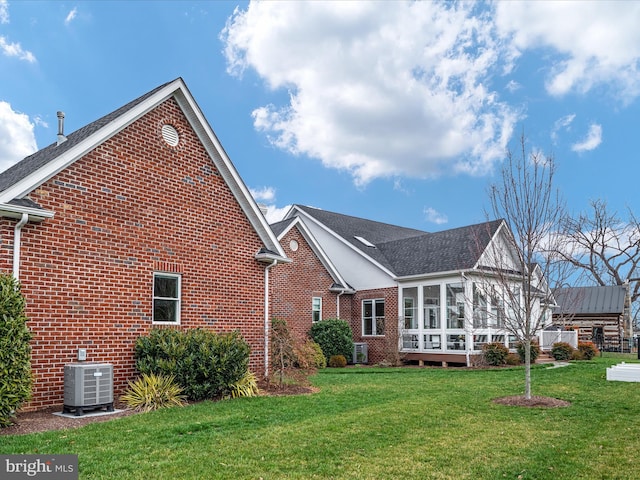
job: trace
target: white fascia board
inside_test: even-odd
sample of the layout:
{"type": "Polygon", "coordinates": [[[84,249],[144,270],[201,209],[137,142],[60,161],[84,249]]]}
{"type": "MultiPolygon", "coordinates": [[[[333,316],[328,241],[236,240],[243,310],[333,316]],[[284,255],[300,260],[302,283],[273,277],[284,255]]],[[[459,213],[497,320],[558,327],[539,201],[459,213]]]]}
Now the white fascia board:
{"type": "Polygon", "coordinates": [[[394,280],[398,282],[407,282],[423,280],[430,280],[435,278],[456,277],[456,276],[460,277],[471,272],[468,270],[455,270],[451,271],[447,271],[437,272],[426,274],[420,274],[405,276],[394,277],[394,280]]]}
{"type": "Polygon", "coordinates": [[[359,256],[365,259],[370,263],[382,271],[391,278],[395,278],[395,274],[385,267],[357,248],[352,244],[322,223],[320,222],[303,211],[294,207],[290,213],[295,209],[296,214],[304,218],[304,219],[312,222],[343,244],[353,252],[359,256]]]}
{"type": "Polygon", "coordinates": [[[267,249],[277,253],[285,259],[286,255],[249,190],[232,163],[210,125],[188,90],[182,81],[181,89],[176,93],[176,99],[197,135],[228,185],[245,214],[267,249]]]}
{"type": "Polygon", "coordinates": [[[308,228],[300,218],[301,217],[296,217],[285,230],[278,235],[278,240],[280,240],[295,226],[297,226],[303,236],[334,281],[342,285],[346,288],[348,284],[330,259],[315,238],[308,228]]]}
{"type": "Polygon", "coordinates": [[[23,214],[27,214],[30,221],[40,222],[48,218],[52,218],[54,216],[54,212],[52,211],[21,206],[3,203],[0,206],[0,216],[10,218],[20,219],[23,214]]]}
{"type": "Polygon", "coordinates": [[[0,194],[0,202],[7,202],[15,198],[22,198],[39,186],[69,166],[95,148],[122,130],[153,108],[171,96],[175,91],[185,84],[180,80],[176,80],[145,100],[100,129],[54,160],[50,162],[7,189],[0,194]]]}

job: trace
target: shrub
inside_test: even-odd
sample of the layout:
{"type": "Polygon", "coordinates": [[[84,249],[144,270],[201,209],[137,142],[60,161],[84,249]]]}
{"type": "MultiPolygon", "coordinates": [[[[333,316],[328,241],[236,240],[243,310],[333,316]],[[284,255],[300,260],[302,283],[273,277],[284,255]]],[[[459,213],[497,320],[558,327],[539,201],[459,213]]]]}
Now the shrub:
{"type": "Polygon", "coordinates": [[[295,346],[295,351],[297,359],[297,367],[308,370],[311,369],[324,369],[327,365],[327,361],[322,351],[321,347],[317,343],[310,339],[305,340],[307,341],[297,343],[295,346]]]}
{"type": "MultiPolygon", "coordinates": [[[[531,342],[530,351],[530,358],[531,364],[535,363],[536,359],[537,359],[540,353],[540,349],[538,344],[534,342],[531,342]]],[[[517,352],[520,358],[521,364],[525,362],[525,342],[518,342],[516,346],[517,352]]]]}
{"type": "Polygon", "coordinates": [[[571,356],[571,360],[577,360],[575,361],[585,360],[585,356],[584,356],[583,352],[577,349],[574,349],[571,356]]]}
{"type": "Polygon", "coordinates": [[[522,363],[519,355],[515,353],[509,353],[506,358],[505,361],[506,364],[512,366],[519,365],[522,363]]]}
{"type": "Polygon", "coordinates": [[[346,358],[342,355],[334,355],[329,358],[328,366],[334,368],[342,368],[346,367],[347,363],[346,358]]]}
{"type": "Polygon", "coordinates": [[[0,278],[0,428],[12,424],[12,417],[22,404],[30,399],[32,386],[31,359],[31,350],[30,341],[32,336],[26,325],[27,319],[24,313],[25,301],[18,282],[10,275],[2,274],[0,278]]]}
{"type": "Polygon", "coordinates": [[[310,336],[315,342],[319,344],[325,357],[329,359],[335,355],[341,355],[349,359],[352,355],[354,346],[351,328],[345,320],[337,319],[327,319],[314,323],[310,331],[310,336]]]}
{"type": "Polygon", "coordinates": [[[565,342],[557,342],[552,345],[551,353],[555,360],[567,360],[571,358],[574,349],[571,345],[565,342]]]}
{"type": "Polygon", "coordinates": [[[271,322],[271,333],[270,337],[271,351],[271,363],[274,374],[278,374],[278,383],[282,386],[286,372],[294,368],[297,361],[297,357],[294,347],[294,340],[286,321],[282,319],[273,318],[271,322]]]}
{"type": "Polygon", "coordinates": [[[484,360],[488,365],[497,366],[506,364],[506,359],[509,352],[508,348],[504,345],[495,341],[494,343],[488,343],[483,346],[483,354],[484,360]]]}
{"type": "Polygon", "coordinates": [[[231,386],[231,392],[230,394],[231,398],[248,397],[252,397],[257,396],[260,392],[255,374],[249,371],[247,371],[243,377],[238,381],[231,386]]]}
{"type": "Polygon", "coordinates": [[[169,376],[150,374],[144,374],[134,381],[130,381],[127,391],[121,397],[121,401],[134,410],[145,412],[172,406],[183,406],[185,403],[185,397],[182,393],[182,389],[176,382],[173,376],[169,376]]]}
{"type": "Polygon", "coordinates": [[[143,374],[160,374],[173,377],[183,390],[189,400],[201,400],[215,397],[229,393],[232,385],[239,381],[245,374],[248,369],[249,354],[250,350],[248,345],[238,332],[219,334],[201,329],[193,329],[184,331],[154,328],[147,337],[138,337],[135,347],[136,368],[143,374]]]}
{"type": "Polygon", "coordinates": [[[584,360],[590,360],[596,356],[600,353],[598,349],[593,342],[578,342],[578,350],[582,353],[584,360]]]}

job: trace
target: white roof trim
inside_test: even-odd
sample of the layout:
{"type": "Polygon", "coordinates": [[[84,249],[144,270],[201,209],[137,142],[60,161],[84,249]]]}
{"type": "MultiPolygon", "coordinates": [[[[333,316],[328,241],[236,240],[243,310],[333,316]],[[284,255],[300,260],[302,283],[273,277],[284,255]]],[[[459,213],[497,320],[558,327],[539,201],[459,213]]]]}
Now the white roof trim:
{"type": "Polygon", "coordinates": [[[294,217],[293,221],[277,236],[279,241],[295,226],[297,226],[303,236],[314,252],[318,257],[320,261],[336,283],[343,285],[346,289],[350,290],[347,283],[333,263],[326,254],[313,235],[303,221],[298,217],[294,217]]]}
{"type": "Polygon", "coordinates": [[[295,206],[293,206],[286,215],[285,219],[291,218],[293,215],[297,215],[305,219],[313,222],[353,251],[381,270],[391,278],[395,278],[397,276],[387,268],[357,248],[352,244],[322,223],[304,211],[299,209],[295,206]]]}

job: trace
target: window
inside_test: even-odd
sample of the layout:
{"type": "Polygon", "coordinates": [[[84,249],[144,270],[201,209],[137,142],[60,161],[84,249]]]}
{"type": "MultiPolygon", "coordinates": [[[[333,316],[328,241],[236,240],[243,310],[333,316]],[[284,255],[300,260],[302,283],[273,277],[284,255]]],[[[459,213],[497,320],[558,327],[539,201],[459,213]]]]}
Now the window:
{"type": "Polygon", "coordinates": [[[384,325],[385,321],[384,306],[384,299],[377,299],[375,300],[364,300],[362,305],[363,319],[363,335],[381,336],[384,335],[384,325]]]}
{"type": "Polygon", "coordinates": [[[424,341],[425,349],[430,349],[441,350],[441,340],[440,342],[441,337],[440,335],[432,334],[427,334],[425,335],[424,336],[424,341]]]}
{"type": "Polygon", "coordinates": [[[312,322],[317,322],[321,320],[322,318],[322,298],[320,297],[313,297],[312,300],[312,322]]]}
{"type": "Polygon", "coordinates": [[[464,328],[464,319],[465,315],[464,308],[465,301],[464,296],[464,286],[461,284],[447,284],[446,288],[447,314],[447,328],[454,329],[460,329],[464,328]]]}
{"type": "Polygon", "coordinates": [[[482,350],[484,346],[488,343],[488,335],[480,334],[482,335],[474,335],[473,338],[474,346],[473,344],[473,349],[476,350],[482,350]]]}
{"type": "Polygon", "coordinates": [[[418,329],[418,321],[416,313],[417,286],[412,288],[403,289],[404,325],[404,329],[418,329]]]}
{"type": "Polygon", "coordinates": [[[440,329],[440,285],[434,285],[432,286],[423,286],[424,304],[424,329],[440,329]]]}
{"type": "Polygon", "coordinates": [[[466,336],[463,334],[455,334],[453,335],[447,335],[447,350],[466,350],[466,336]]]}
{"type": "Polygon", "coordinates": [[[415,334],[404,334],[402,335],[403,343],[403,349],[407,349],[418,350],[419,348],[419,336],[415,334]]]}
{"type": "Polygon", "coordinates": [[[166,273],[154,273],[153,282],[153,322],[157,322],[180,323],[180,317],[181,275],[166,273]]]}
{"type": "Polygon", "coordinates": [[[487,300],[485,295],[481,288],[478,284],[474,283],[473,286],[473,324],[474,328],[487,328],[488,324],[488,319],[487,300]]]}

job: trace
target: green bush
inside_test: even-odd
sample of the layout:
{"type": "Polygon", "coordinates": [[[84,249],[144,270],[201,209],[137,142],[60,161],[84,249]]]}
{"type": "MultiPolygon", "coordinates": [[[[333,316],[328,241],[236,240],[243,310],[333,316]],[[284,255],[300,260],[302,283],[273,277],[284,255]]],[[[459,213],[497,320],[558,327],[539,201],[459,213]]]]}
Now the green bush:
{"type": "Polygon", "coordinates": [[[519,365],[522,363],[519,355],[515,353],[509,353],[506,358],[505,361],[506,364],[512,366],[519,365]]]}
{"type": "Polygon", "coordinates": [[[328,366],[334,368],[342,368],[346,367],[347,363],[346,358],[342,355],[334,355],[329,358],[328,366]]]}
{"type": "Polygon", "coordinates": [[[509,352],[508,348],[504,345],[498,342],[488,343],[483,346],[483,354],[485,362],[489,365],[496,366],[503,365],[506,363],[506,359],[509,352]]]}
{"type": "Polygon", "coordinates": [[[329,359],[335,355],[341,355],[347,358],[351,358],[354,346],[352,332],[350,326],[345,320],[337,319],[327,319],[314,323],[310,331],[311,338],[320,346],[325,358],[329,359]]]}
{"type": "Polygon", "coordinates": [[[595,357],[600,353],[598,349],[593,342],[578,342],[578,349],[582,354],[584,360],[590,360],[595,357]]]}
{"type": "Polygon", "coordinates": [[[120,398],[128,407],[138,411],[145,412],[173,406],[181,406],[185,405],[185,398],[182,392],[182,388],[177,384],[172,376],[168,376],[151,374],[144,374],[134,381],[130,381],[128,388],[124,394],[120,398]]]}
{"type": "Polygon", "coordinates": [[[27,319],[24,313],[25,301],[20,289],[19,283],[10,275],[1,274],[0,279],[0,428],[12,424],[12,418],[21,405],[30,399],[33,380],[31,370],[31,350],[30,341],[32,336],[26,325],[27,319]]]}
{"type": "Polygon", "coordinates": [[[556,360],[560,361],[565,360],[569,360],[572,356],[573,351],[574,351],[573,347],[569,344],[565,342],[557,342],[552,345],[551,354],[554,358],[556,360]]]}
{"type": "MultiPolygon", "coordinates": [[[[538,357],[540,353],[540,349],[538,344],[534,342],[531,342],[530,353],[530,358],[531,364],[535,363],[535,362],[538,357]]],[[[517,351],[519,358],[520,356],[521,364],[525,362],[525,342],[518,342],[516,346],[517,351]]]]}
{"type": "Polygon", "coordinates": [[[183,330],[153,328],[148,336],[140,337],[136,340],[135,351],[136,367],[143,374],[160,374],[174,377],[183,390],[189,400],[200,400],[213,398],[230,393],[232,386],[244,376],[248,369],[250,348],[238,332],[219,334],[201,329],[183,330]]]}

